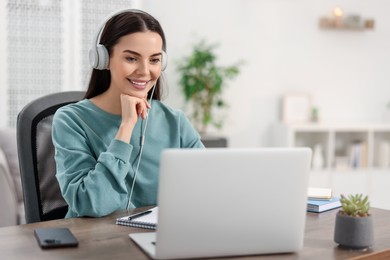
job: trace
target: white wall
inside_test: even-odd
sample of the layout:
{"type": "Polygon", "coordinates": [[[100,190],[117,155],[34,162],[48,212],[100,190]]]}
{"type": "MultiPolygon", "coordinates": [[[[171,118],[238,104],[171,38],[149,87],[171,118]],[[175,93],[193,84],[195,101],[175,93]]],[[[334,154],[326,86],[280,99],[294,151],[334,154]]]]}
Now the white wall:
{"type": "Polygon", "coordinates": [[[269,129],[272,124],[279,120],[280,98],[285,91],[307,91],[313,95],[313,100],[320,110],[320,116],[323,121],[354,122],[382,122],[386,103],[390,101],[390,17],[388,13],[390,2],[386,0],[373,0],[369,1],[357,0],[294,0],[198,0],[194,1],[182,0],[146,0],[143,8],[158,18],[164,28],[167,37],[169,62],[167,76],[170,88],[167,103],[175,107],[184,108],[182,95],[177,82],[178,76],[175,70],[177,60],[190,52],[190,46],[201,38],[206,38],[212,43],[220,43],[219,58],[222,65],[228,65],[238,60],[245,60],[246,64],[242,69],[240,76],[230,83],[226,95],[230,107],[228,117],[222,133],[227,136],[232,147],[251,146],[265,146],[270,144],[269,129]],[[347,13],[356,13],[364,18],[375,18],[375,29],[371,31],[324,31],[319,28],[318,21],[320,17],[331,14],[332,8],[339,6],[347,13]]]}
{"type": "MultiPolygon", "coordinates": [[[[166,102],[175,107],[184,108],[183,97],[177,82],[176,63],[179,58],[188,54],[193,43],[204,37],[212,43],[220,43],[219,58],[222,65],[229,65],[239,60],[246,62],[239,77],[230,83],[225,94],[230,107],[225,126],[221,133],[228,137],[230,146],[265,146],[270,144],[269,127],[279,119],[281,95],[287,91],[307,91],[312,94],[316,104],[320,109],[320,117],[324,121],[378,122],[382,120],[386,103],[390,101],[390,32],[390,0],[316,0],[146,0],[137,2],[138,6],[150,12],[159,19],[165,30],[168,43],[169,66],[166,73],[169,85],[169,96],[166,102]],[[330,15],[334,6],[340,6],[347,13],[358,13],[364,18],[374,18],[376,23],[374,31],[325,31],[318,28],[318,21],[321,16],[330,15]]],[[[5,55],[0,55],[0,126],[6,126],[7,99],[5,55]]],[[[6,23],[5,4],[3,0],[0,9],[0,35],[6,35],[6,23]]],[[[0,37],[0,51],[6,52],[6,37],[0,37]]],[[[69,47],[64,54],[75,53],[76,49],[69,47]]],[[[72,16],[64,22],[71,27],[72,16]]],[[[78,36],[74,35],[69,42],[76,42],[78,36]]],[[[65,72],[64,77],[68,80],[73,78],[65,72]]],[[[73,61],[80,60],[80,57],[73,57],[73,61]]],[[[73,86],[77,84],[66,84],[73,86]]]]}

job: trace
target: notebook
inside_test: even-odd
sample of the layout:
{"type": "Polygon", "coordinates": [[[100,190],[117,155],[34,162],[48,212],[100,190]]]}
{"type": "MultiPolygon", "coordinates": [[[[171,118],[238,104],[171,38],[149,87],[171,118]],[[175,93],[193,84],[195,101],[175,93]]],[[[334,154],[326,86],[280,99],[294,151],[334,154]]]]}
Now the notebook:
{"type": "Polygon", "coordinates": [[[312,151],[308,148],[210,148],[208,149],[170,149],[162,151],[158,192],[158,222],[156,232],[133,233],[129,234],[130,238],[152,258],[162,259],[194,258],[284,253],[299,251],[303,247],[309,170],[312,151]]]}
{"type": "Polygon", "coordinates": [[[315,212],[318,213],[341,207],[341,205],[340,198],[336,197],[334,197],[329,200],[316,200],[308,199],[307,204],[307,211],[311,212],[315,212]]]}
{"type": "Polygon", "coordinates": [[[157,207],[152,208],[152,209],[132,215],[119,218],[118,217],[115,224],[127,226],[134,227],[149,229],[156,229],[157,223],[158,207],[157,207]],[[138,214],[142,214],[139,217],[138,214]]]}
{"type": "Polygon", "coordinates": [[[328,188],[321,188],[313,187],[309,187],[308,190],[308,199],[317,200],[330,200],[332,197],[332,189],[328,188]]]}

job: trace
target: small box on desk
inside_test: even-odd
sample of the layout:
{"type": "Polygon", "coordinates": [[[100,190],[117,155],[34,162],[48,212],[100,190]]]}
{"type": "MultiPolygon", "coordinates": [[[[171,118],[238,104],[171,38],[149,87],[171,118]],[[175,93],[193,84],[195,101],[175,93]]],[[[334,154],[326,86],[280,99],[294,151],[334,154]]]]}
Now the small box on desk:
{"type": "Polygon", "coordinates": [[[202,143],[204,144],[206,148],[224,148],[228,147],[228,143],[227,138],[223,137],[213,136],[202,136],[201,139],[202,143]]]}

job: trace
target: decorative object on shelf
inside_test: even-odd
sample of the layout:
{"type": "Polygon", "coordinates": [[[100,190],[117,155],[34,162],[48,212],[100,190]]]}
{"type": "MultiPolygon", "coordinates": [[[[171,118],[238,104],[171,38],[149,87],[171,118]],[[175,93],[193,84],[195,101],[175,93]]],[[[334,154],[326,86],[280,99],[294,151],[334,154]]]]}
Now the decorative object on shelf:
{"type": "Polygon", "coordinates": [[[311,96],[305,93],[288,93],[283,96],[282,109],[282,121],[286,123],[308,123],[311,119],[311,111],[312,107],[311,96]]]}
{"type": "Polygon", "coordinates": [[[180,84],[186,101],[192,104],[192,112],[191,119],[196,129],[201,133],[205,133],[209,125],[213,125],[218,128],[223,127],[223,119],[218,119],[214,110],[225,108],[226,104],[222,96],[223,91],[226,86],[227,81],[236,77],[239,73],[240,62],[230,66],[220,66],[216,64],[217,57],[215,53],[215,49],[218,45],[209,45],[203,40],[194,45],[192,52],[189,57],[185,57],[179,62],[178,71],[180,75],[180,84]]]}
{"type": "Polygon", "coordinates": [[[379,144],[378,162],[378,166],[381,167],[386,168],[390,166],[390,142],[388,141],[382,140],[379,144]]]}
{"type": "Polygon", "coordinates": [[[331,17],[324,17],[320,18],[319,26],[323,29],[344,29],[355,30],[374,29],[375,23],[374,19],[368,19],[364,20],[360,15],[356,14],[351,14],[345,15],[343,10],[339,7],[334,7],[331,17]]]}
{"type": "Polygon", "coordinates": [[[319,122],[319,111],[318,107],[313,106],[311,112],[311,122],[315,123],[319,122]]]}
{"type": "Polygon", "coordinates": [[[340,199],[342,208],[336,215],[336,220],[334,232],[334,240],[341,248],[354,249],[365,249],[373,245],[374,241],[373,232],[373,222],[372,217],[369,213],[370,205],[367,195],[363,198],[363,194],[357,194],[355,195],[348,195],[346,198],[343,194],[340,199]]]}
{"type": "Polygon", "coordinates": [[[323,149],[322,144],[316,144],[314,147],[313,155],[312,160],[312,168],[316,170],[320,170],[324,168],[324,162],[323,149]]]}

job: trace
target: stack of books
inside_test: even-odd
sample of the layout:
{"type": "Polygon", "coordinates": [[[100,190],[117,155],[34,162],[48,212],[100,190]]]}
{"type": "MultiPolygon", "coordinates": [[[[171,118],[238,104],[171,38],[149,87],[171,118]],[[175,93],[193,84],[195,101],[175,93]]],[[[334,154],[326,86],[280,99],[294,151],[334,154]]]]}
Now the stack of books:
{"type": "Polygon", "coordinates": [[[307,211],[319,213],[322,212],[341,207],[341,204],[340,199],[341,198],[332,196],[332,190],[327,188],[309,188],[308,190],[307,211]]]}

